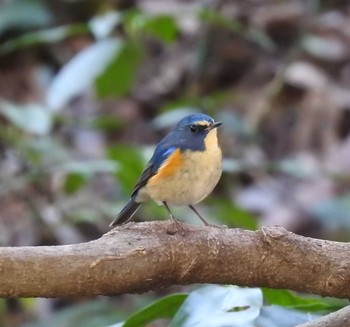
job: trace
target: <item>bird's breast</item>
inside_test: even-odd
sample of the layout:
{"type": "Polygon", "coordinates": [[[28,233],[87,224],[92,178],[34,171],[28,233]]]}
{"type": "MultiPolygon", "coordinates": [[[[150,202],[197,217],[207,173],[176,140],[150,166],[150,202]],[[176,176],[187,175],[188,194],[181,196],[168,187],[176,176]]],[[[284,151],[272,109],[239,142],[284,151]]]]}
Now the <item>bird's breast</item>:
{"type": "Polygon", "coordinates": [[[164,201],[174,205],[193,205],[199,202],[209,195],[219,181],[222,171],[222,156],[221,151],[217,143],[207,147],[206,151],[194,151],[188,150],[176,153],[169,157],[167,162],[161,167],[156,175],[151,177],[144,189],[139,196],[146,195],[157,202],[164,201]]]}

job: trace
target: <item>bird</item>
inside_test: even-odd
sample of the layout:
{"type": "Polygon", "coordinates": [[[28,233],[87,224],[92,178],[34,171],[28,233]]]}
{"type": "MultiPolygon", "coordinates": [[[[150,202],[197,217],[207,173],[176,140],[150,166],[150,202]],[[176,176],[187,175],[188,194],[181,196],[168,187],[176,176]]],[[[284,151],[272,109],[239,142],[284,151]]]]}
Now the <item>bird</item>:
{"type": "Polygon", "coordinates": [[[109,227],[128,223],[144,201],[152,200],[163,205],[173,221],[177,221],[169,206],[188,206],[200,219],[207,226],[211,225],[199,213],[194,206],[200,202],[209,195],[217,184],[222,174],[222,152],[218,142],[217,129],[222,123],[205,114],[198,113],[189,115],[180,120],[176,125],[158,144],[149,162],[136,184],[128,202],[112,222],[109,227]]]}

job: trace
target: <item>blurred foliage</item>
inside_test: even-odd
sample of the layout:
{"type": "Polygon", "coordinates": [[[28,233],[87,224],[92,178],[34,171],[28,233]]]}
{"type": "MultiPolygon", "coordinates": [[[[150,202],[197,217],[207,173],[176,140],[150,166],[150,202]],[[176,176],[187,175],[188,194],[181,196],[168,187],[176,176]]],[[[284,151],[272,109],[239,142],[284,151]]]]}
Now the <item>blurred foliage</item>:
{"type": "Polygon", "coordinates": [[[174,294],[165,297],[143,308],[137,312],[133,314],[124,321],[122,325],[124,327],[131,327],[144,326],[149,323],[155,320],[160,319],[169,319],[173,317],[187,297],[187,294],[174,294]]]}
{"type": "Polygon", "coordinates": [[[116,310],[114,304],[106,299],[101,299],[99,300],[93,300],[89,302],[82,304],[76,304],[74,307],[62,310],[49,321],[44,321],[41,323],[33,323],[25,324],[24,327],[42,327],[46,326],[55,327],[84,327],[82,326],[90,327],[105,326],[114,322],[115,320],[120,319],[120,313],[116,310]]]}
{"type": "MultiPolygon", "coordinates": [[[[342,1],[264,1],[260,2],[222,1],[216,3],[169,1],[166,5],[158,1],[70,1],[13,0],[0,2],[0,214],[0,245],[11,246],[73,243],[95,239],[108,230],[108,224],[123,206],[152,153],[155,145],[174,123],[189,113],[205,112],[224,122],[219,136],[224,154],[224,174],[213,195],[200,205],[211,221],[233,227],[255,229],[262,225],[280,224],[295,232],[316,237],[349,241],[350,98],[348,92],[350,85],[349,20],[349,3],[342,1]]],[[[124,326],[143,326],[157,320],[158,325],[189,326],[195,318],[205,327],[210,318],[211,326],[222,326],[232,319],[247,326],[258,321],[259,326],[291,326],[310,317],[304,312],[326,313],[345,305],[344,301],[303,296],[284,290],[252,290],[233,287],[208,286],[185,294],[189,288],[164,291],[152,295],[74,300],[14,299],[0,301],[0,325],[5,327],[30,326],[107,326],[124,319],[124,326]]],[[[151,203],[144,206],[136,215],[136,220],[168,218],[165,210],[151,203]]],[[[176,216],[187,221],[193,216],[187,209],[178,209],[176,216]]]]}
{"type": "Polygon", "coordinates": [[[116,172],[116,176],[126,194],[131,194],[132,191],[135,184],[135,182],[142,172],[143,168],[144,170],[145,163],[138,149],[128,146],[119,144],[109,147],[108,152],[108,157],[117,162],[120,169],[116,172]],[[130,161],[130,157],[134,158],[130,161]]]}
{"type": "Polygon", "coordinates": [[[349,301],[332,298],[326,298],[307,296],[301,296],[292,291],[263,288],[262,290],[265,301],[270,305],[274,305],[274,304],[306,312],[330,312],[338,310],[347,305],[349,301]]]}
{"type": "Polygon", "coordinates": [[[67,175],[64,183],[64,191],[68,194],[72,194],[76,192],[82,187],[86,184],[86,179],[82,174],[76,173],[71,173],[67,175]]]}
{"type": "Polygon", "coordinates": [[[211,207],[215,217],[221,217],[222,222],[230,226],[236,226],[242,228],[253,230],[256,230],[258,226],[256,220],[253,215],[246,211],[238,207],[233,203],[231,203],[224,199],[220,198],[213,198],[207,201],[211,207]]]}
{"type": "Polygon", "coordinates": [[[124,14],[125,27],[126,31],[131,35],[138,38],[146,36],[151,36],[156,38],[166,43],[170,43],[174,42],[178,34],[178,29],[176,21],[174,17],[170,15],[159,14],[157,15],[148,15],[141,11],[137,10],[129,10],[124,14]]]}
{"type": "MultiPolygon", "coordinates": [[[[210,285],[201,287],[187,295],[183,294],[176,294],[167,296],[130,316],[126,321],[113,326],[124,327],[128,326],[139,327],[144,326],[148,323],[160,319],[167,318],[171,320],[168,326],[173,327],[183,326],[188,327],[193,326],[204,327],[208,326],[217,327],[225,326],[244,327],[254,326],[265,327],[277,326],[282,327],[293,327],[304,322],[310,321],[330,311],[336,307],[326,303],[326,301],[319,298],[304,298],[282,290],[257,289],[247,288],[241,288],[234,286],[227,286],[210,285]],[[307,312],[306,314],[292,309],[300,309],[307,312]],[[263,305],[263,298],[268,303],[263,305]],[[275,305],[277,302],[279,306],[275,305]]],[[[346,306],[346,301],[342,301],[341,304],[346,306]]],[[[339,302],[337,308],[341,307],[339,302]]]]}
{"type": "Polygon", "coordinates": [[[0,55],[5,55],[20,49],[28,47],[42,44],[55,43],[63,40],[69,37],[73,37],[77,35],[87,34],[89,32],[86,26],[82,24],[73,24],[75,25],[62,26],[34,32],[28,33],[13,39],[7,41],[0,45],[0,55]]]}
{"type": "Polygon", "coordinates": [[[11,103],[3,101],[1,104],[1,111],[2,115],[8,119],[14,126],[25,131],[33,134],[40,135],[46,134],[50,131],[52,123],[52,118],[50,113],[42,107],[35,104],[25,105],[27,106],[21,106],[15,105],[11,103]]]}
{"type": "Polygon", "coordinates": [[[141,49],[136,44],[128,43],[123,45],[118,54],[109,64],[106,68],[104,72],[96,78],[95,82],[96,92],[98,97],[103,98],[114,95],[115,96],[121,96],[126,94],[130,89],[133,84],[136,70],[140,59],[141,53],[141,49]]]}
{"type": "Polygon", "coordinates": [[[43,6],[42,1],[36,1],[34,0],[30,1],[16,0],[11,1],[3,3],[0,13],[0,33],[12,28],[18,29],[29,29],[41,27],[47,27],[51,23],[53,18],[51,14],[47,8],[43,6]]]}

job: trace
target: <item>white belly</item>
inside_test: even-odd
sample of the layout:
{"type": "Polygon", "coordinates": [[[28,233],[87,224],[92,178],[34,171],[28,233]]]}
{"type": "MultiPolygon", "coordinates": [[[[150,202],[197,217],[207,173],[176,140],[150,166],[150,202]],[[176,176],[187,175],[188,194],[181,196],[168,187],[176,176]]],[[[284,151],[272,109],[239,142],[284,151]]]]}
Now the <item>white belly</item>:
{"type": "Polygon", "coordinates": [[[141,191],[139,195],[144,198],[148,197],[157,202],[165,201],[171,205],[194,205],[201,201],[210,194],[218,182],[222,172],[222,156],[220,148],[216,146],[211,149],[211,151],[200,151],[192,152],[186,151],[183,155],[183,166],[173,174],[164,179],[162,183],[148,183],[141,191]]]}

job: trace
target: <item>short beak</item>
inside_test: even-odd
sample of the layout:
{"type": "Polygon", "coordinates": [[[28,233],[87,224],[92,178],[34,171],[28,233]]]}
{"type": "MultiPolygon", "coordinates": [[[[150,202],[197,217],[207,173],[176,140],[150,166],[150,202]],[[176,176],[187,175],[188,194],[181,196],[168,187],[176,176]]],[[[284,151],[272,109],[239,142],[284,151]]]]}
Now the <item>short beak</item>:
{"type": "Polygon", "coordinates": [[[222,125],[222,122],[214,122],[214,123],[210,125],[207,129],[209,131],[222,125]]]}

